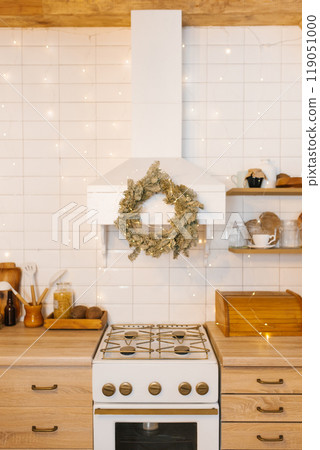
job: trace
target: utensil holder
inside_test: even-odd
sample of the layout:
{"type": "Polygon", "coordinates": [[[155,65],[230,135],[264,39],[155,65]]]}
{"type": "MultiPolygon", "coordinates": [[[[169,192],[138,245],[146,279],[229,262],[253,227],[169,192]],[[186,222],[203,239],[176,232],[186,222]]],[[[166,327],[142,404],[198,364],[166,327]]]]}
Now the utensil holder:
{"type": "Polygon", "coordinates": [[[24,323],[25,327],[29,327],[33,328],[42,326],[44,322],[44,319],[42,315],[41,308],[42,310],[42,305],[35,305],[29,304],[29,306],[25,305],[24,306],[26,313],[24,319],[24,323]]]}

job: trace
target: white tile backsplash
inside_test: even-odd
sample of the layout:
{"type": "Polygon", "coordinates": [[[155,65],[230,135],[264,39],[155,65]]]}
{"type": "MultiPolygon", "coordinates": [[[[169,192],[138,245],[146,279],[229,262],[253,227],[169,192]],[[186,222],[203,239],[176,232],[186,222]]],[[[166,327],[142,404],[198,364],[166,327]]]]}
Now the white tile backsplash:
{"type": "MultiPolygon", "coordinates": [[[[301,292],[301,255],[238,255],[227,251],[228,242],[221,239],[222,228],[218,226],[206,260],[203,244],[190,252],[190,258],[173,259],[171,253],[155,260],[142,254],[133,264],[128,258],[129,246],[112,226],[108,233],[107,267],[103,268],[104,263],[100,249],[100,240],[93,239],[76,249],[52,240],[52,214],[73,201],[79,206],[86,206],[86,186],[108,170],[130,157],[131,129],[131,28],[72,28],[14,29],[0,28],[1,73],[6,75],[8,83],[0,77],[0,203],[1,207],[0,234],[0,261],[15,261],[18,265],[26,261],[37,261],[39,290],[45,287],[52,273],[60,268],[69,269],[65,279],[72,281],[78,303],[97,304],[108,310],[110,322],[201,322],[214,319],[214,290],[292,289],[301,292]]],[[[182,81],[183,103],[183,156],[214,175],[231,187],[231,175],[251,167],[258,167],[261,159],[270,158],[279,171],[299,176],[301,171],[301,83],[298,79],[301,75],[301,30],[297,27],[280,27],[184,27],[182,81]]],[[[241,212],[245,220],[256,218],[263,211],[274,211],[283,219],[296,218],[301,210],[301,199],[297,197],[244,197],[228,197],[227,212],[241,212]]],[[[84,223],[81,227],[80,240],[89,232],[90,226],[84,223]]],[[[47,299],[46,312],[52,312],[52,290],[47,299]]]]}

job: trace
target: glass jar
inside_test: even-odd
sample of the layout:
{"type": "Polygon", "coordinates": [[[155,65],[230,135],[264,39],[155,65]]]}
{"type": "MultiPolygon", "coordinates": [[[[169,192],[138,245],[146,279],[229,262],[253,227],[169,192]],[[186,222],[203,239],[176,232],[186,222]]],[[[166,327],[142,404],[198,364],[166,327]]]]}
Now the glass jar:
{"type": "Polygon", "coordinates": [[[67,282],[57,283],[57,287],[54,293],[54,318],[56,319],[61,318],[65,319],[70,318],[71,308],[73,304],[73,291],[71,287],[71,283],[67,282]]]}
{"type": "Polygon", "coordinates": [[[229,247],[238,248],[243,247],[247,245],[247,240],[244,236],[244,231],[239,227],[234,227],[236,228],[232,228],[228,239],[228,243],[229,247]]]}
{"type": "Polygon", "coordinates": [[[280,247],[287,248],[296,248],[301,246],[301,242],[299,229],[297,220],[283,220],[282,222],[281,220],[280,233],[280,247]]]}

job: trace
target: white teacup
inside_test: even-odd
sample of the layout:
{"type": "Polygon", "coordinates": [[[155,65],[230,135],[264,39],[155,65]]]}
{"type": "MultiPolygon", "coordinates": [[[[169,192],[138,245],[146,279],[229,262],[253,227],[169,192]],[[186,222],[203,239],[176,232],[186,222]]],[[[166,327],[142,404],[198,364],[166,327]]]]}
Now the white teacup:
{"type": "Polygon", "coordinates": [[[256,247],[266,247],[269,245],[270,245],[275,242],[276,238],[276,236],[275,235],[261,234],[253,234],[252,237],[253,242],[256,247]]]}

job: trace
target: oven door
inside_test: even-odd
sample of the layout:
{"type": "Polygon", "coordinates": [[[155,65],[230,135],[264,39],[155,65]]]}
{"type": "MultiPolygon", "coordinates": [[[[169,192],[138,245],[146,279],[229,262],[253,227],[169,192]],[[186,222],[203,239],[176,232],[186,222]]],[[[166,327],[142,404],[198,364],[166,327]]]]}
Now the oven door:
{"type": "Polygon", "coordinates": [[[219,450],[219,412],[217,407],[205,408],[181,408],[170,405],[169,409],[164,408],[151,409],[147,408],[131,409],[118,408],[114,409],[96,407],[94,413],[94,450],[219,450]]]}

